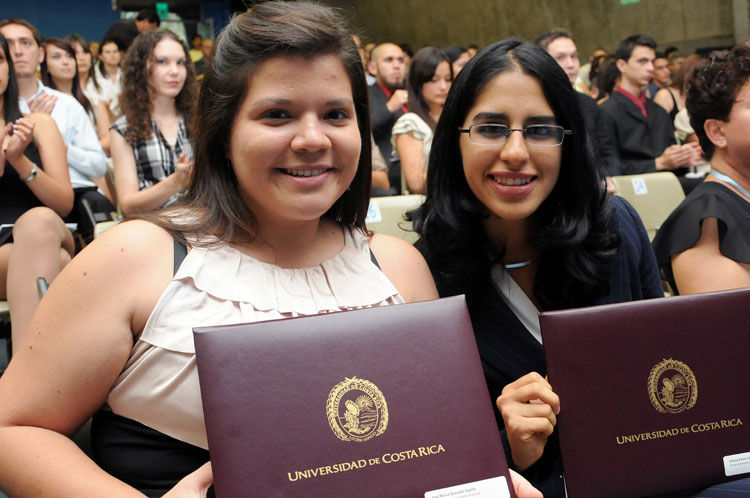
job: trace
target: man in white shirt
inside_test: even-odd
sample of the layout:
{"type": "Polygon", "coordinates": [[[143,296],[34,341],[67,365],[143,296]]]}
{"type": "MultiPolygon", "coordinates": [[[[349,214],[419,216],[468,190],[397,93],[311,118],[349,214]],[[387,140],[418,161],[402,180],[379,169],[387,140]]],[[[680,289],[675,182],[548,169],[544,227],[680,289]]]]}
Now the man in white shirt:
{"type": "Polygon", "coordinates": [[[8,42],[19,88],[19,105],[22,113],[43,112],[50,114],[57,124],[66,146],[71,183],[76,195],[76,201],[70,221],[77,222],[81,219],[79,213],[80,199],[87,199],[93,211],[107,213],[115,209],[113,205],[97,190],[91,178],[101,178],[107,171],[106,156],[101,147],[95,130],[85,110],[75,98],[44,86],[36,77],[36,69],[44,57],[44,50],[41,44],[41,36],[34,26],[22,19],[7,19],[0,22],[0,31],[8,42]]]}

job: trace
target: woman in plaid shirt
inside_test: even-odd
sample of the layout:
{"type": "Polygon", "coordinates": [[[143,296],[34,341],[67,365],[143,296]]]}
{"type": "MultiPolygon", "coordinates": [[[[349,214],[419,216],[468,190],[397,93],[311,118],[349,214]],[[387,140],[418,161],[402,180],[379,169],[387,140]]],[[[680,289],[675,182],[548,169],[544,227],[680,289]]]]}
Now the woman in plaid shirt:
{"type": "Polygon", "coordinates": [[[123,115],[112,124],[110,131],[111,151],[115,169],[115,183],[121,209],[127,215],[151,211],[175,202],[186,181],[192,165],[188,126],[192,116],[197,94],[195,75],[186,46],[169,30],[151,30],[138,36],[126,54],[123,73],[123,90],[120,101],[123,115]]]}

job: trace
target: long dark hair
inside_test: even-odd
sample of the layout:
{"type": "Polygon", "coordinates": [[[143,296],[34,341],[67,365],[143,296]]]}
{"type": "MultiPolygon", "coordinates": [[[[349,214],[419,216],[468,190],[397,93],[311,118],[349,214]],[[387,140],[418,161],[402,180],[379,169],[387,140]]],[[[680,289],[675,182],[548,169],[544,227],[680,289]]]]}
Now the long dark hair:
{"type": "Polygon", "coordinates": [[[257,220],[244,201],[238,189],[236,176],[226,160],[233,119],[248,91],[254,72],[261,63],[278,56],[297,55],[312,58],[323,55],[335,55],[340,59],[350,80],[362,146],[356,173],[350,186],[325,214],[343,224],[365,230],[364,220],[368,210],[371,173],[371,150],[367,84],[358,50],[344,21],[333,9],[307,2],[269,2],[255,6],[251,11],[234,16],[220,35],[202,82],[195,122],[195,165],[181,206],[157,216],[156,222],[175,233],[176,237],[184,239],[185,233],[214,235],[221,242],[235,241],[237,236],[251,239],[257,238],[257,220]],[[193,216],[187,221],[181,216],[186,208],[193,216]]]}
{"type": "Polygon", "coordinates": [[[41,64],[41,71],[42,81],[45,86],[53,89],[57,89],[53,78],[48,69],[47,60],[49,53],[45,46],[52,45],[63,50],[73,58],[74,70],[74,74],[72,84],[72,95],[84,108],[88,115],[95,116],[93,109],[88,99],[83,93],[80,87],[80,83],[75,55],[75,51],[71,44],[67,41],[59,38],[48,38],[42,43],[45,47],[45,56],[41,64]]]}
{"type": "Polygon", "coordinates": [[[129,143],[134,144],[139,140],[148,140],[153,132],[151,121],[152,104],[149,92],[149,82],[150,71],[148,62],[153,58],[154,49],[159,42],[165,39],[170,39],[178,43],[183,49],[186,65],[186,76],[184,84],[180,92],[175,98],[175,106],[178,112],[188,124],[188,132],[192,131],[190,126],[194,114],[197,89],[197,82],[194,68],[190,61],[189,52],[185,43],[172,32],[166,29],[154,29],[142,33],[136,37],[126,53],[122,67],[122,92],[119,99],[121,110],[127,121],[126,137],[129,143]]]}
{"type": "Polygon", "coordinates": [[[8,83],[3,98],[3,117],[6,124],[23,117],[19,107],[19,92],[18,85],[8,43],[4,36],[0,33],[0,44],[2,47],[4,57],[8,65],[8,83]]]}
{"type": "MultiPolygon", "coordinates": [[[[101,87],[99,83],[98,78],[96,75],[96,61],[91,52],[89,43],[80,34],[70,34],[64,38],[75,50],[75,44],[80,45],[83,51],[88,54],[91,60],[88,72],[88,79],[93,82],[94,86],[99,93],[101,91],[101,87]]],[[[80,79],[80,72],[79,77],[80,79]]]]}
{"type": "Polygon", "coordinates": [[[532,242],[541,255],[534,285],[534,295],[545,309],[559,309],[585,305],[608,293],[608,262],[616,253],[618,236],[608,231],[609,212],[590,138],[587,134],[577,97],[563,70],[542,47],[511,38],[491,45],[474,57],[456,77],[437,127],[430,156],[427,180],[427,196],[424,204],[412,214],[416,231],[421,235],[418,246],[426,256],[443,295],[473,292],[487,280],[493,260],[487,255],[488,241],[483,226],[487,211],[469,187],[463,169],[458,130],[480,93],[493,78],[506,71],[519,71],[535,78],[540,84],[559,125],[574,132],[563,143],[559,178],[554,188],[535,213],[536,228],[532,242]]]}
{"type": "Polygon", "coordinates": [[[417,51],[412,60],[409,72],[408,83],[408,90],[409,96],[408,109],[421,117],[434,131],[436,123],[429,113],[429,105],[425,100],[422,93],[422,87],[424,83],[431,81],[435,74],[437,66],[442,62],[447,62],[450,69],[451,81],[454,76],[451,63],[448,57],[443,51],[436,47],[432,46],[428,46],[417,51]]]}

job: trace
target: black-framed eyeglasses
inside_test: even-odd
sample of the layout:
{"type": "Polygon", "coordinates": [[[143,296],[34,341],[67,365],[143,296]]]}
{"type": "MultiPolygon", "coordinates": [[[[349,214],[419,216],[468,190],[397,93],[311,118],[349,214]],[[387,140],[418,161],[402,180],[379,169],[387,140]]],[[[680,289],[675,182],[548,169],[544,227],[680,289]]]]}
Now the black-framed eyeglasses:
{"type": "Polygon", "coordinates": [[[560,146],[563,142],[564,136],[573,134],[573,130],[565,130],[562,126],[554,125],[530,125],[524,128],[511,128],[502,124],[475,124],[467,128],[459,128],[459,133],[468,133],[471,143],[479,145],[501,146],[505,144],[513,131],[520,131],[522,134],[527,144],[538,146],[560,146]]]}

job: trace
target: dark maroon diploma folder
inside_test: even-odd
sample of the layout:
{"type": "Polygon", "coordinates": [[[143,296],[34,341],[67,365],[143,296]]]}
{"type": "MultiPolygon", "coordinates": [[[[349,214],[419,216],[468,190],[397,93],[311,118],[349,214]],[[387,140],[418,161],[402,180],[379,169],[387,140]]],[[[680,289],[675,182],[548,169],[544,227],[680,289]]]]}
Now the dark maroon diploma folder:
{"type": "Polygon", "coordinates": [[[559,438],[568,493],[572,497],[633,497],[701,487],[750,476],[750,388],[748,384],[750,289],[673,297],[558,312],[543,313],[540,318],[550,383],[561,398],[561,411],[558,421],[559,438]]]}
{"type": "Polygon", "coordinates": [[[464,298],[460,296],[433,301],[255,323],[194,329],[195,347],[216,491],[219,498],[262,497],[479,497],[511,496],[508,471],[464,298]],[[427,493],[455,486],[460,488],[436,494],[427,493]]]}

